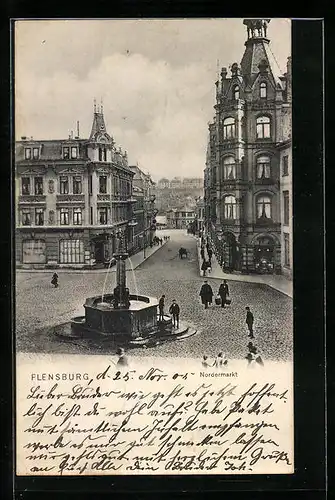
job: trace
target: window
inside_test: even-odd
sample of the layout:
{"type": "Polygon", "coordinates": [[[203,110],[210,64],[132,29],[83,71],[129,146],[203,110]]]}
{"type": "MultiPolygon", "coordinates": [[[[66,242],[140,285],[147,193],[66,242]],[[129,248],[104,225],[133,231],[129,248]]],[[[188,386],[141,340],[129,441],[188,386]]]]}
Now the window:
{"type": "Polygon", "coordinates": [[[26,226],[30,226],[31,224],[31,215],[30,210],[22,210],[21,217],[22,225],[26,226]]]}
{"type": "Polygon", "coordinates": [[[73,194],[81,194],[82,192],[82,178],[79,176],[75,176],[73,179],[73,194]]]}
{"type": "Polygon", "coordinates": [[[64,147],[63,150],[63,159],[69,159],[69,147],[64,147]]]}
{"type": "Polygon", "coordinates": [[[36,226],[40,226],[44,225],[44,210],[40,208],[36,208],[35,211],[35,224],[36,226]]]}
{"type": "Polygon", "coordinates": [[[60,211],[60,225],[69,225],[69,209],[65,208],[61,208],[60,211]]]}
{"type": "Polygon", "coordinates": [[[229,139],[234,138],[235,134],[235,122],[234,118],[230,117],[223,120],[223,136],[224,140],[228,140],[229,139]]]}
{"type": "Polygon", "coordinates": [[[30,178],[28,177],[22,177],[21,181],[22,193],[24,195],[29,195],[30,193],[30,178]]]}
{"type": "Polygon", "coordinates": [[[60,179],[60,194],[68,194],[69,192],[69,181],[67,176],[61,176],[60,179]]]}
{"type": "Polygon", "coordinates": [[[33,148],[33,159],[38,159],[39,157],[39,148],[33,148]]]}
{"type": "Polygon", "coordinates": [[[76,159],[77,157],[77,147],[71,147],[71,157],[72,159],[76,159]]]}
{"type": "Polygon", "coordinates": [[[99,193],[102,194],[106,194],[107,192],[107,176],[99,176],[99,193]]]}
{"type": "Polygon", "coordinates": [[[265,82],[261,82],[260,87],[260,97],[262,98],[266,98],[267,96],[267,84],[265,82]]]}
{"type": "Polygon", "coordinates": [[[283,222],[285,225],[289,225],[289,191],[283,191],[283,222]]]}
{"type": "Polygon", "coordinates": [[[224,166],[224,179],[226,180],[235,179],[236,177],[236,166],[234,157],[231,156],[224,158],[224,162],[223,160],[224,166]]]}
{"type": "Polygon", "coordinates": [[[35,180],[35,195],[43,195],[43,178],[41,177],[35,177],[34,182],[35,180]]]}
{"type": "Polygon", "coordinates": [[[224,200],[224,217],[227,219],[236,219],[236,198],[233,196],[226,196],[224,200]]]}
{"type": "Polygon", "coordinates": [[[60,240],[60,264],[75,264],[84,263],[84,244],[82,240],[76,239],[71,240],[60,240]]]}
{"type": "Polygon", "coordinates": [[[89,195],[92,195],[92,176],[91,174],[88,178],[88,187],[89,195]]]}
{"type": "Polygon", "coordinates": [[[239,100],[240,96],[240,90],[238,85],[235,85],[233,90],[234,98],[235,100],[239,100]]]}
{"type": "Polygon", "coordinates": [[[290,236],[288,233],[284,233],[284,262],[285,266],[290,267],[290,236]]]}
{"type": "Polygon", "coordinates": [[[262,116],[257,118],[256,123],[256,133],[257,139],[270,138],[271,133],[270,132],[270,118],[265,116],[262,116]]]}
{"type": "Polygon", "coordinates": [[[40,264],[44,264],[46,261],[46,244],[45,240],[36,239],[32,240],[24,240],[22,245],[23,255],[23,263],[40,264]]]}
{"type": "Polygon", "coordinates": [[[269,179],[270,177],[270,157],[265,155],[257,158],[257,162],[256,173],[257,179],[269,179]]]}
{"type": "Polygon", "coordinates": [[[25,159],[27,160],[31,159],[31,148],[25,148],[25,159]]]}
{"type": "Polygon", "coordinates": [[[99,223],[102,225],[106,225],[107,223],[107,208],[105,207],[99,209],[99,223]]]}
{"type": "Polygon", "coordinates": [[[93,225],[93,207],[90,207],[90,224],[93,225]]]}
{"type": "Polygon", "coordinates": [[[102,148],[99,148],[99,161],[102,161],[102,148]]]}
{"type": "Polygon", "coordinates": [[[288,155],[286,155],[282,157],[282,174],[283,176],[287,176],[289,174],[288,159],[288,155]]]}
{"type": "Polygon", "coordinates": [[[74,208],[73,211],[73,224],[76,225],[81,225],[82,223],[82,209],[80,208],[74,208]]]}
{"type": "Polygon", "coordinates": [[[257,198],[257,219],[271,219],[271,198],[267,195],[262,195],[257,198]]]}
{"type": "Polygon", "coordinates": [[[103,150],[103,161],[105,161],[106,163],[107,159],[107,151],[105,147],[103,150]]]}

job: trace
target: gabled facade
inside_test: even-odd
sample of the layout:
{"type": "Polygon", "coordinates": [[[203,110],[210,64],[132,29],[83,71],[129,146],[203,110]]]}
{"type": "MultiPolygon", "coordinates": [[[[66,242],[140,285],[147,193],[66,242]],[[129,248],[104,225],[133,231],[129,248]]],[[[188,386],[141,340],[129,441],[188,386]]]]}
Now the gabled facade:
{"type": "Polygon", "coordinates": [[[16,262],[19,267],[82,267],[102,264],[115,252],[115,239],[116,231],[121,230],[125,232],[128,248],[132,248],[132,185],[133,173],[128,166],[127,154],[116,148],[113,138],[107,133],[102,106],[98,109],[94,104],[93,122],[90,136],[87,140],[72,136],[63,140],[36,140],[24,138],[16,143],[16,262]]]}
{"type": "Polygon", "coordinates": [[[226,68],[222,69],[220,79],[216,83],[215,117],[209,128],[209,135],[205,174],[205,211],[206,223],[221,263],[227,269],[244,272],[257,271],[264,259],[270,264],[266,267],[274,272],[281,272],[282,263],[281,250],[281,230],[280,157],[278,146],[282,137],[282,118],[284,113],[290,112],[290,76],[280,74],[270,48],[270,41],[267,37],[268,20],[252,20],[248,19],[243,22],[247,28],[247,38],[241,64],[233,63],[229,75],[226,68]]]}

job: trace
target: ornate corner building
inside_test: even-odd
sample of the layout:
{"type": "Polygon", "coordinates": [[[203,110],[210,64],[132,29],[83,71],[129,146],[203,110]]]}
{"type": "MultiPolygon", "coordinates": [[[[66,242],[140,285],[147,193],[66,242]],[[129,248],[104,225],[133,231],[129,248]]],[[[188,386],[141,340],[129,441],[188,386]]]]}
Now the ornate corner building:
{"type": "Polygon", "coordinates": [[[16,263],[18,267],[36,268],[71,267],[90,267],[103,264],[112,257],[116,244],[115,238],[118,231],[124,232],[129,252],[135,251],[134,244],[134,233],[137,223],[133,208],[136,199],[133,195],[133,182],[134,172],[128,165],[127,153],[116,147],[113,138],[107,133],[102,106],[98,107],[94,104],[92,129],[88,139],[79,138],[79,123],[76,137],[71,134],[67,140],[35,140],[24,137],[16,143],[15,165],[16,209],[16,263]]]}
{"type": "Polygon", "coordinates": [[[232,64],[229,77],[226,68],[222,68],[220,78],[216,83],[216,99],[214,120],[209,124],[209,133],[204,180],[205,224],[210,235],[219,261],[223,268],[232,271],[255,272],[265,266],[268,272],[284,273],[290,278],[292,273],[291,160],[291,62],[289,57],[286,74],[281,75],[267,37],[269,19],[246,19],[247,39],[241,64],[232,64]]]}

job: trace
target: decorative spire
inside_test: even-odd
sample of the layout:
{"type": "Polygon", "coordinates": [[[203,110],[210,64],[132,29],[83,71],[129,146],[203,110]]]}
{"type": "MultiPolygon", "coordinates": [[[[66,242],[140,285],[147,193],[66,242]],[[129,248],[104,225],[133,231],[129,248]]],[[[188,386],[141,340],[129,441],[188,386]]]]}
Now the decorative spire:
{"type": "Polygon", "coordinates": [[[247,36],[248,40],[252,39],[267,38],[267,27],[270,21],[270,19],[244,19],[243,24],[247,26],[247,36]]]}

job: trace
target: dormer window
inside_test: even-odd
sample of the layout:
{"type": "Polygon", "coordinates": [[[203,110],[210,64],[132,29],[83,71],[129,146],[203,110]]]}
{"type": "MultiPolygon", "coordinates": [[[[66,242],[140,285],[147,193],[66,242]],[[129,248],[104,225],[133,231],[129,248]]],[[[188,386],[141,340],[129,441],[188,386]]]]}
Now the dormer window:
{"type": "Polygon", "coordinates": [[[63,150],[63,159],[69,159],[70,154],[69,149],[69,147],[64,147],[63,150]]]}
{"type": "Polygon", "coordinates": [[[30,160],[31,158],[31,148],[25,148],[25,158],[26,160],[30,160]]]}
{"type": "Polygon", "coordinates": [[[267,84],[265,82],[261,82],[260,87],[260,98],[267,98],[267,84]]]}
{"type": "Polygon", "coordinates": [[[39,157],[39,148],[34,147],[33,150],[33,159],[38,159],[39,157]]]}
{"type": "Polygon", "coordinates": [[[76,159],[78,155],[78,151],[77,147],[71,147],[71,157],[72,159],[76,159]]]}
{"type": "Polygon", "coordinates": [[[234,88],[233,92],[234,96],[235,101],[236,100],[239,100],[240,98],[240,90],[238,85],[235,85],[234,88]]]}

